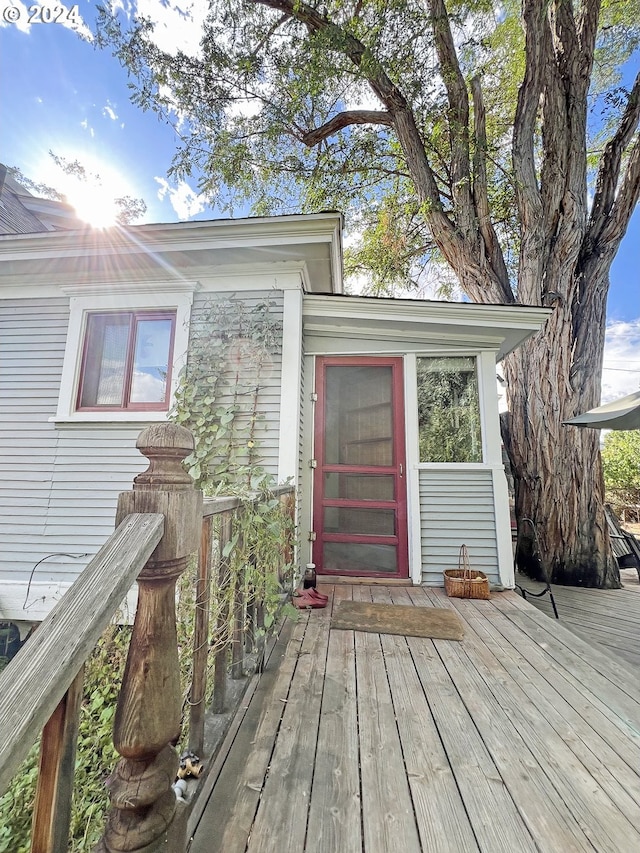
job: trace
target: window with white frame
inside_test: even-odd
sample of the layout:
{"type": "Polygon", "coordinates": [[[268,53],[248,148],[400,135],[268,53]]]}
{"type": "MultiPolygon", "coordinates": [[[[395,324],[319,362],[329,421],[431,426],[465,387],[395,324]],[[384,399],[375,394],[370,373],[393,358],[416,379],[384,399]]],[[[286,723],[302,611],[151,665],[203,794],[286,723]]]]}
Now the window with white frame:
{"type": "Polygon", "coordinates": [[[139,421],[164,419],[171,406],[180,370],[186,361],[191,306],[197,283],[151,282],[145,285],[119,284],[101,287],[99,293],[95,286],[62,288],[71,294],[69,323],[56,421],[139,421]]]}
{"type": "Polygon", "coordinates": [[[419,438],[419,462],[442,462],[473,463],[482,462],[482,437],[476,359],[470,356],[451,356],[447,357],[420,357],[416,358],[419,438]]]}
{"type": "Polygon", "coordinates": [[[142,311],[91,313],[87,314],[76,410],[164,410],[168,410],[176,311],[142,311]]]}

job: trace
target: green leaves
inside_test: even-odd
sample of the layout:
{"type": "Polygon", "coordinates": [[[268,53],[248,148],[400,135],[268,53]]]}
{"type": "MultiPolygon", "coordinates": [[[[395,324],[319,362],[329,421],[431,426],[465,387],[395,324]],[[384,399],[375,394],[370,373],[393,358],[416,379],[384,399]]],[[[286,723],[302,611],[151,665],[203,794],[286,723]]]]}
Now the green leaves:
{"type": "Polygon", "coordinates": [[[259,474],[259,442],[256,434],[263,419],[260,409],[262,376],[269,370],[281,347],[282,321],[270,297],[253,304],[230,293],[211,298],[205,305],[194,309],[187,367],[181,372],[172,419],[192,431],[196,440],[196,449],[185,461],[197,485],[207,493],[235,492],[241,484],[251,489],[258,489],[250,484],[259,474]]]}
{"type": "Polygon", "coordinates": [[[612,431],[607,434],[604,441],[604,446],[601,454],[607,498],[615,507],[619,513],[629,513],[640,521],[640,430],[631,430],[629,431],[612,431]]]}

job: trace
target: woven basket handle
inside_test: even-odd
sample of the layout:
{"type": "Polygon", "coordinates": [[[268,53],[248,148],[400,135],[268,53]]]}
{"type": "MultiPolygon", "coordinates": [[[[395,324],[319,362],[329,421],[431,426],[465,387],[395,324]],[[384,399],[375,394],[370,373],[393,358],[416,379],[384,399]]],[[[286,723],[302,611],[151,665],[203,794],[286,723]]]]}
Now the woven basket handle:
{"type": "Polygon", "coordinates": [[[459,558],[458,569],[464,571],[464,579],[471,578],[471,570],[467,547],[463,543],[460,548],[459,558]]]}

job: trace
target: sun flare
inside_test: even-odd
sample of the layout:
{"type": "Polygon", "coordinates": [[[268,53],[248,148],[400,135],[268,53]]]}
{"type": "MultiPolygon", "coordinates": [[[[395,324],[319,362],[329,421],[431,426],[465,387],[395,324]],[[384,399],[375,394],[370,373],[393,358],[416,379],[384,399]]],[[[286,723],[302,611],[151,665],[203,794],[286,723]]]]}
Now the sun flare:
{"type": "Polygon", "coordinates": [[[54,162],[46,161],[38,175],[38,180],[56,189],[73,209],[79,219],[96,228],[106,228],[116,224],[122,211],[116,200],[135,195],[124,176],[107,162],[99,159],[83,151],[73,152],[66,150],[62,156],[50,154],[54,162]]]}
{"type": "Polygon", "coordinates": [[[77,217],[96,228],[105,228],[116,224],[119,211],[112,193],[107,190],[104,186],[81,183],[77,181],[75,186],[70,186],[67,190],[66,195],[69,203],[74,207],[77,217]]]}

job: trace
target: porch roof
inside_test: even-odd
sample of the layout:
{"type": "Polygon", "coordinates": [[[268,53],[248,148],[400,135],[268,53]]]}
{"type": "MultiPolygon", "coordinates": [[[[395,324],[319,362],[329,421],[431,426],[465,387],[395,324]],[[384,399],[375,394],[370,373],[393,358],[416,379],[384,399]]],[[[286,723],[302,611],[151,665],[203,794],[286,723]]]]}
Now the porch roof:
{"type": "Polygon", "coordinates": [[[430,343],[439,342],[477,349],[491,349],[497,351],[497,360],[501,359],[540,329],[551,313],[551,309],[516,305],[492,305],[469,303],[353,296],[306,294],[303,303],[303,327],[306,335],[346,337],[373,341],[392,340],[426,340],[430,343]]]}

